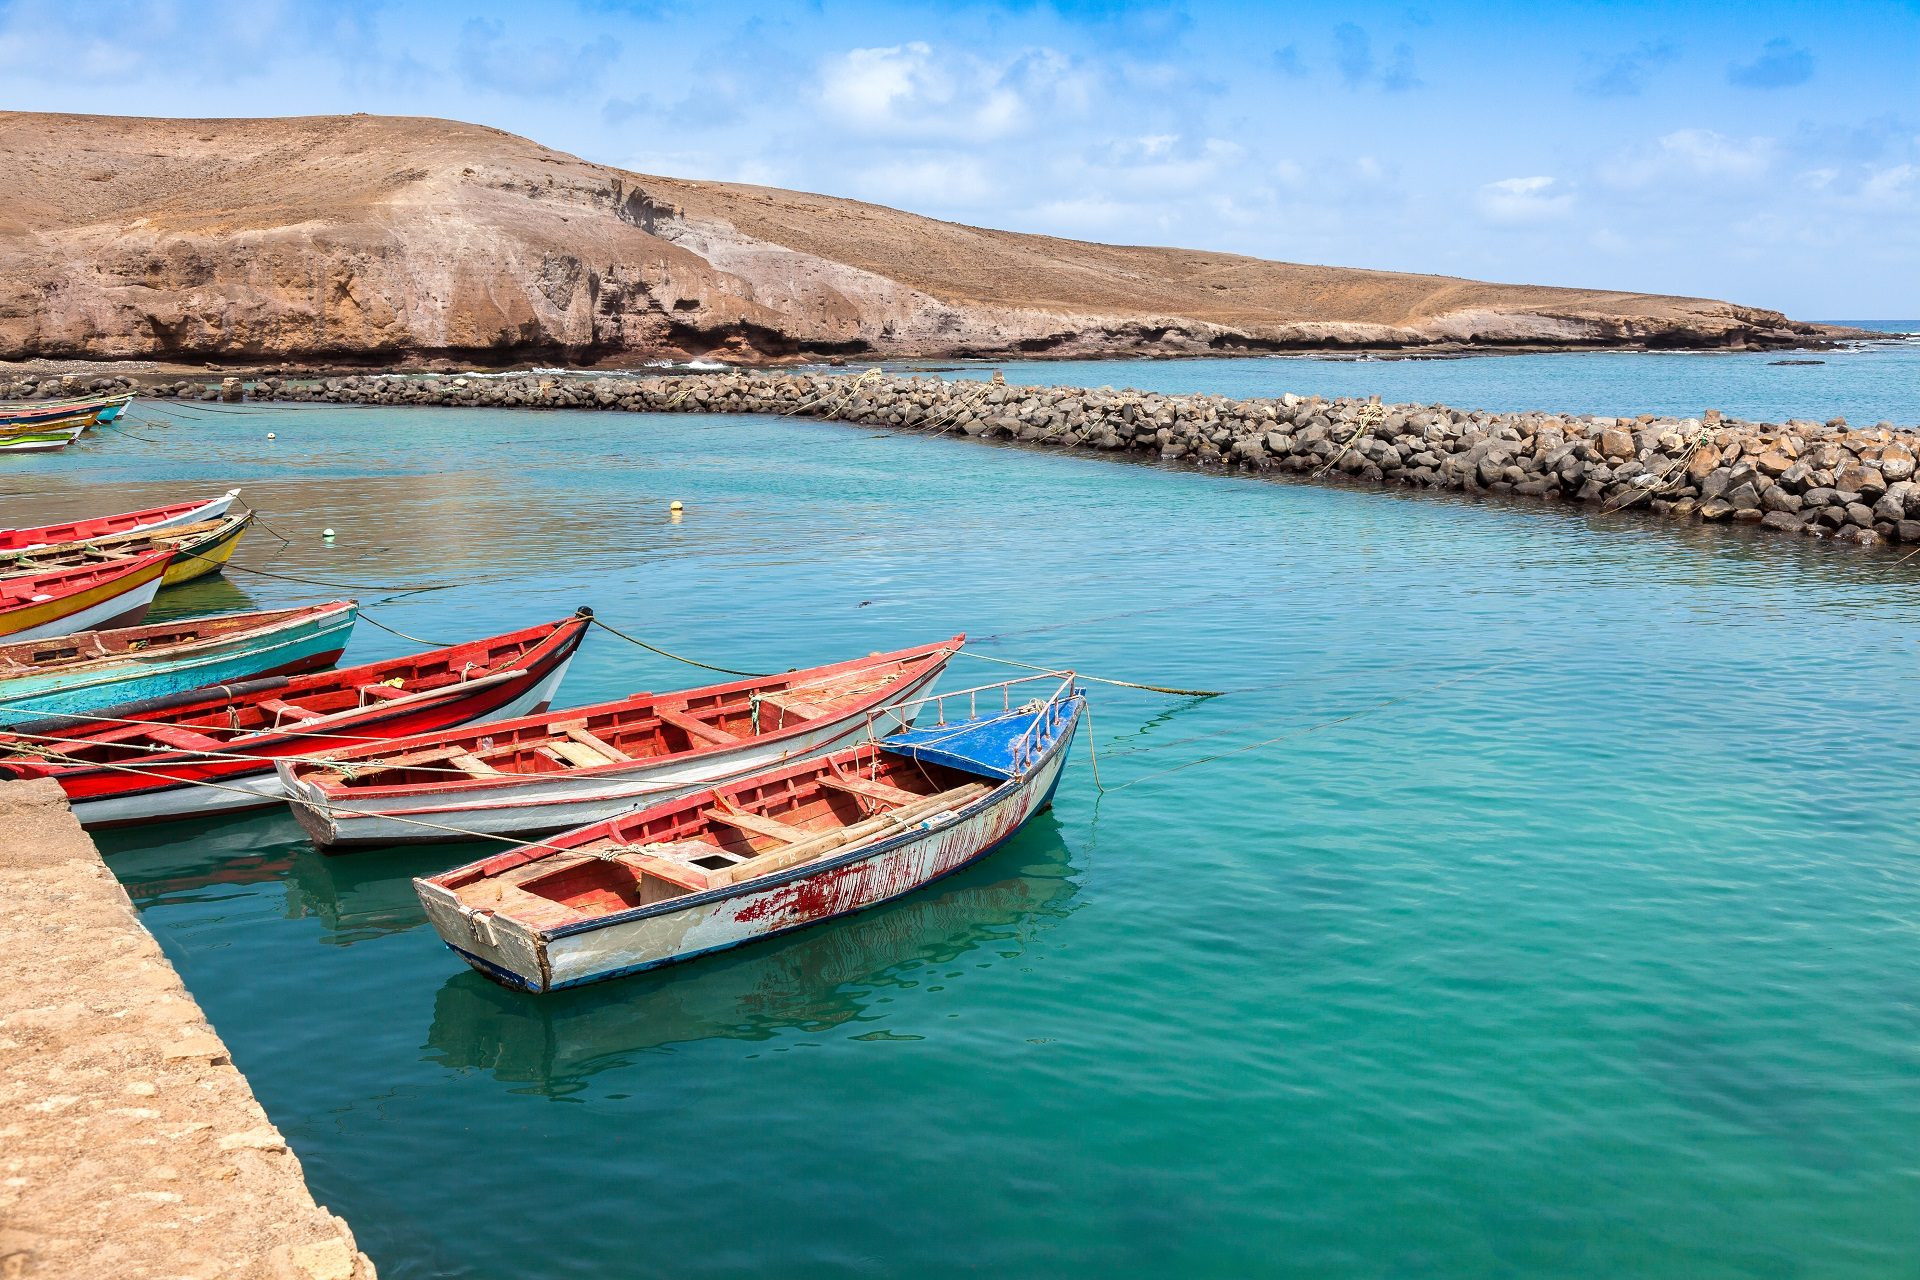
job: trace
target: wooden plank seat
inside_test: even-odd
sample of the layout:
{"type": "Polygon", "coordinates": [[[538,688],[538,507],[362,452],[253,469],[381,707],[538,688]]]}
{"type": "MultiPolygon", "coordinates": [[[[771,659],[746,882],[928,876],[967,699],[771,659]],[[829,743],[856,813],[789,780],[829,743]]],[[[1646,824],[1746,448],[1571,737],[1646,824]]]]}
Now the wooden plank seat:
{"type": "Polygon", "coordinates": [[[556,722],[552,727],[578,744],[597,752],[609,761],[626,762],[633,760],[631,755],[607,742],[588,730],[584,721],[556,722]]]}
{"type": "Polygon", "coordinates": [[[460,749],[456,749],[447,753],[445,758],[456,768],[474,777],[495,777],[504,776],[501,772],[480,758],[460,749]]]}
{"type": "Polygon", "coordinates": [[[274,724],[278,725],[289,721],[302,722],[321,718],[325,714],[303,705],[274,698],[263,698],[255,705],[272,715],[274,724]]]}
{"type": "Polygon", "coordinates": [[[179,750],[204,753],[223,751],[224,744],[213,738],[189,729],[168,725],[145,726],[145,736],[158,743],[179,750]]]}
{"type": "Polygon", "coordinates": [[[556,739],[543,744],[544,748],[577,767],[590,768],[612,763],[610,759],[593,748],[567,739],[556,739]]]}
{"type": "Polygon", "coordinates": [[[692,737],[717,745],[738,743],[741,739],[737,735],[677,710],[666,708],[656,708],[655,713],[662,722],[682,730],[692,737]]]}
{"type": "Polygon", "coordinates": [[[819,833],[753,813],[710,808],[703,811],[702,816],[711,822],[722,823],[752,834],[764,836],[792,844],[811,838],[819,833]]]}
{"type": "Polygon", "coordinates": [[[822,786],[861,798],[874,800],[893,805],[910,803],[925,798],[923,793],[914,792],[854,775],[837,774],[819,779],[822,786]]]}
{"type": "Polygon", "coordinates": [[[762,705],[770,706],[783,713],[786,718],[797,718],[810,721],[827,717],[833,714],[832,709],[790,694],[764,693],[758,696],[762,705]]]}
{"type": "Polygon", "coordinates": [[[410,696],[408,690],[383,683],[374,683],[359,687],[363,706],[368,699],[378,701],[389,701],[410,696]]]}

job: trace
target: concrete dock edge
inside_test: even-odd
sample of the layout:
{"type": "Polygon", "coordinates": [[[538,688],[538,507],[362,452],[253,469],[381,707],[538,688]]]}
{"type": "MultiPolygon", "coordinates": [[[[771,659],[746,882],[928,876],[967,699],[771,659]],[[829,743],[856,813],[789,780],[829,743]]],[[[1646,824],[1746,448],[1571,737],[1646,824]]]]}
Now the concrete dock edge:
{"type": "Polygon", "coordinates": [[[373,1280],[376,1271],[344,1222],[313,1201],[300,1165],[93,844],[75,821],[56,783],[0,783],[0,950],[7,979],[0,987],[0,1280],[51,1280],[64,1277],[373,1280]]]}

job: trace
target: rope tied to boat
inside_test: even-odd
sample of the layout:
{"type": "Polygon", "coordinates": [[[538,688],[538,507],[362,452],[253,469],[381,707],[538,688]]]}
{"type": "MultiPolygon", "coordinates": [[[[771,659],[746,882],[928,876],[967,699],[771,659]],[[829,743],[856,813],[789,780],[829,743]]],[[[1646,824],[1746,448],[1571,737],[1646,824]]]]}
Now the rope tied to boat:
{"type": "MultiPolygon", "coordinates": [[[[1224,696],[1227,691],[1171,687],[1090,676],[1076,669],[1077,679],[1113,686],[1136,689],[1170,696],[1203,699],[1224,696]]],[[[1030,664],[984,654],[969,650],[961,650],[958,656],[965,656],[987,662],[1016,667],[1044,673],[1057,672],[1060,668],[1030,664]]]]}

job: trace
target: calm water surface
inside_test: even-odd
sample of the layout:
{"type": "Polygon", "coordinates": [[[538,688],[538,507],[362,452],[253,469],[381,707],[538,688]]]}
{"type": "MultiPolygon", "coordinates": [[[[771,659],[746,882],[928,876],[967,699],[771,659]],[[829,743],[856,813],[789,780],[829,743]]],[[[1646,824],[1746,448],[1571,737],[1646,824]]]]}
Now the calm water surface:
{"type": "MultiPolygon", "coordinates": [[[[1735,417],[1776,422],[1799,418],[1823,422],[1839,414],[1858,427],[1886,421],[1905,426],[1920,425],[1920,338],[1909,336],[1900,341],[1852,345],[1829,351],[1708,353],[1595,352],[1442,359],[1330,359],[1291,357],[1141,361],[1058,361],[957,367],[961,376],[984,376],[990,368],[1002,368],[1009,381],[1032,385],[1115,386],[1170,393],[1213,393],[1239,397],[1276,396],[1286,392],[1327,397],[1380,395],[1386,402],[1443,403],[1459,408],[1510,411],[1538,410],[1609,415],[1659,414],[1696,417],[1710,407],[1735,417]]],[[[1849,326],[1920,336],[1920,321],[1846,321],[1849,326]]]]}
{"type": "MultiPolygon", "coordinates": [[[[1891,556],[1492,504],[1229,479],[816,423],[739,418],[290,408],[153,421],[0,472],[4,524],[130,508],[240,484],[279,534],[254,531],[236,559],[272,573],[353,583],[380,622],[441,642],[503,630],[587,604],[666,648],[748,670],[820,662],[968,630],[980,652],[1229,693],[1206,703],[1097,688],[1092,727],[1104,797],[1083,751],[1051,814],[971,871],[862,917],[652,975],[541,999],[503,991],[464,969],[421,921],[407,879],[474,855],[476,847],[318,858],[280,813],[104,837],[114,867],[304,1162],[318,1199],[345,1215],[386,1276],[1238,1276],[1883,1277],[1911,1275],[1920,1245],[1920,796],[1911,701],[1920,690],[1920,573],[1891,556]]],[[[567,682],[570,701],[693,684],[695,673],[596,633],[567,682]]],[[[338,593],[241,573],[171,592],[169,612],[277,605],[338,593]]],[[[363,625],[349,658],[366,661],[410,646],[363,625]]],[[[1000,669],[958,661],[948,687],[1000,669]]]]}

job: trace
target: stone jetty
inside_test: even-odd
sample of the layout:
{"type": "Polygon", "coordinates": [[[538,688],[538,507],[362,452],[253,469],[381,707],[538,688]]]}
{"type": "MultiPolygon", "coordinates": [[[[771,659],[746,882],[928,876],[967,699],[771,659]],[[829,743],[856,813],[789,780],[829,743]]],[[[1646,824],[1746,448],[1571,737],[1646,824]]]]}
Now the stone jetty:
{"type": "Polygon", "coordinates": [[[298,1160],[266,1115],[229,1054],[70,811],[59,785],[43,780],[0,784],[0,948],[9,980],[0,985],[0,1278],[57,1280],[374,1280],[375,1271],[345,1223],[314,1202],[298,1160]]]}
{"type": "Polygon", "coordinates": [[[1859,429],[1842,420],[1769,423],[1731,419],[1710,408],[1697,417],[1571,415],[1537,411],[1513,413],[1294,395],[1254,399],[1066,387],[1035,387],[884,373],[777,373],[732,371],[651,376],[556,374],[470,375],[370,374],[344,377],[183,380],[149,388],[149,392],[209,401],[252,399],[371,405],[431,405],[808,416],[876,427],[1153,459],[1166,464],[1332,482],[1504,495],[1696,521],[1749,523],[1768,530],[1867,544],[1920,542],[1920,432],[1886,423],[1859,429]]]}

